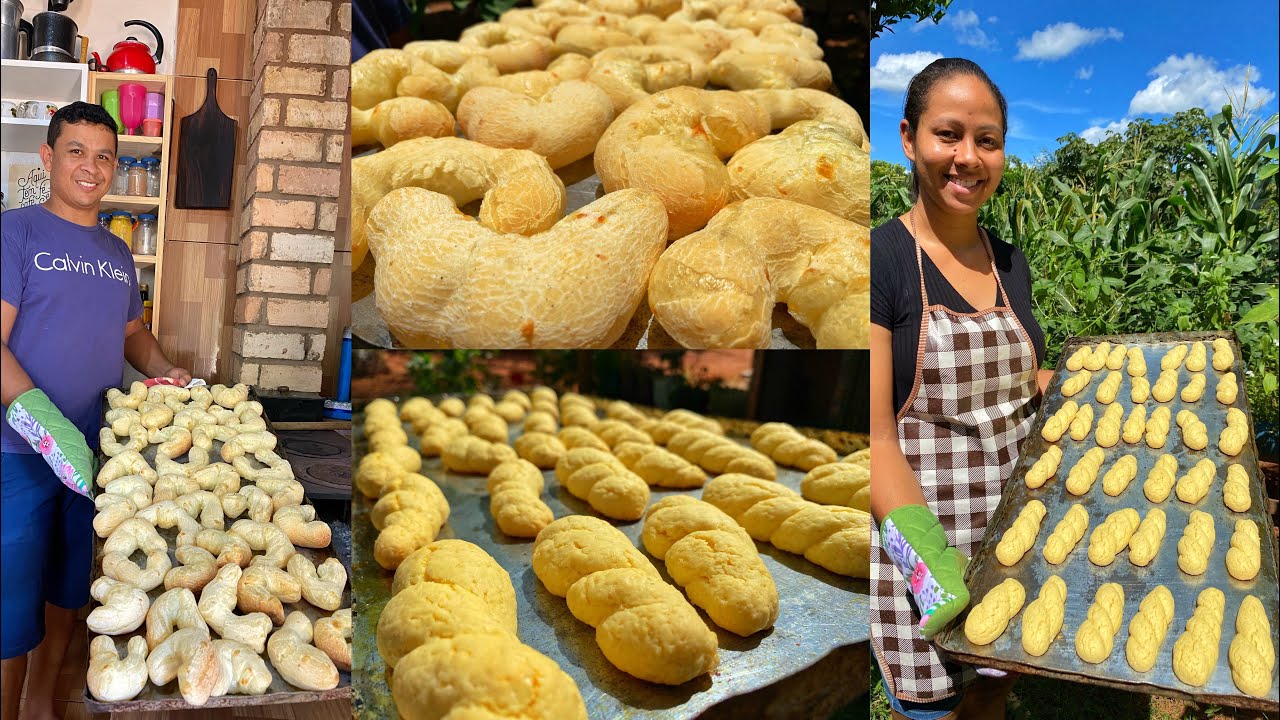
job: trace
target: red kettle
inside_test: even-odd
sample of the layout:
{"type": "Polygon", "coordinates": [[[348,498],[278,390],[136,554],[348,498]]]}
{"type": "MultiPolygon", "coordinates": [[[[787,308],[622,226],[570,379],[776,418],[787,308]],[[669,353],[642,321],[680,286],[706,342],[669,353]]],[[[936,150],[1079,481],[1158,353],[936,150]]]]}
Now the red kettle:
{"type": "Polygon", "coordinates": [[[131,36],[115,44],[112,52],[104,65],[97,53],[93,54],[97,70],[112,72],[154,74],[163,54],[163,39],[155,26],[145,20],[130,20],[123,23],[124,26],[142,26],[151,32],[156,41],[156,50],[153,57],[150,53],[150,48],[144,43],[131,36]]]}

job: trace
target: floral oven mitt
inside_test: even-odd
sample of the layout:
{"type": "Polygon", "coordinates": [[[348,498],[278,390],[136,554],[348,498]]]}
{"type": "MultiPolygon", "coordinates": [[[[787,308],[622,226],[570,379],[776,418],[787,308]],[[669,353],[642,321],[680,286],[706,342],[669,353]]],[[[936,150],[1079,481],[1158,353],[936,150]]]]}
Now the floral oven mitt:
{"type": "Polygon", "coordinates": [[[967,561],[964,555],[949,545],[943,527],[934,513],[924,505],[907,505],[898,508],[888,514],[881,523],[881,545],[907,580],[910,590],[921,613],[920,630],[925,639],[930,639],[960,613],[969,604],[969,594],[962,578],[967,561]]]}
{"type": "Polygon", "coordinates": [[[44,392],[38,389],[32,389],[18,396],[8,408],[6,420],[32,447],[40,453],[62,483],[72,490],[87,497],[90,493],[89,484],[94,474],[94,458],[81,431],[61,413],[44,392]]]}

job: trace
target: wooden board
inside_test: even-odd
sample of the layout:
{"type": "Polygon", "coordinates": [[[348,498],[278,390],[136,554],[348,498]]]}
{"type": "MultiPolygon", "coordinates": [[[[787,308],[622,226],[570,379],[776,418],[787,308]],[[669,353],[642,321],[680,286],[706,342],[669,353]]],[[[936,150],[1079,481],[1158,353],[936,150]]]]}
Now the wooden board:
{"type": "Polygon", "coordinates": [[[166,244],[165,264],[163,270],[166,280],[155,306],[164,308],[160,322],[154,326],[154,333],[171,360],[179,366],[190,369],[194,376],[212,381],[230,378],[235,281],[238,246],[219,243],[189,242],[169,240],[166,244]]]}
{"type": "MultiPolygon", "coordinates": [[[[171,207],[167,210],[165,237],[167,241],[182,241],[220,243],[238,245],[240,238],[239,214],[230,209],[182,209],[171,207]]],[[[220,74],[217,95],[219,106],[225,113],[239,124],[246,126],[250,119],[249,100],[253,83],[245,80],[228,80],[220,74]]],[[[173,84],[173,113],[175,117],[183,117],[196,111],[206,99],[207,81],[202,71],[199,77],[175,76],[173,84]]],[[[232,198],[240,197],[246,160],[243,132],[239,134],[234,158],[235,164],[232,198]]],[[[172,130],[174,147],[182,140],[180,123],[172,130]]],[[[176,166],[171,168],[169,194],[176,190],[176,166]]]]}
{"type": "Polygon", "coordinates": [[[210,67],[207,74],[207,92],[204,104],[194,113],[181,119],[181,137],[178,144],[177,172],[172,203],[174,207],[207,209],[211,208],[230,209],[234,178],[237,124],[220,109],[217,99],[217,70],[210,67]]]}

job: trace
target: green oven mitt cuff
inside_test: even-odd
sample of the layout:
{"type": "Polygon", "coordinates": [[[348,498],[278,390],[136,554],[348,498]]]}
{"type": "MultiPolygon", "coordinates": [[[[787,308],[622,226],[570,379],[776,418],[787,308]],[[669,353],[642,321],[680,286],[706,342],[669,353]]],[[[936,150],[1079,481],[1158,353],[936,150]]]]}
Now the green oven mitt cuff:
{"type": "Polygon", "coordinates": [[[89,497],[90,493],[89,485],[94,472],[94,457],[81,431],[61,413],[44,392],[36,387],[22,394],[11,403],[6,414],[6,420],[45,460],[62,483],[79,494],[89,497]]]}
{"type": "Polygon", "coordinates": [[[969,594],[962,578],[968,559],[955,548],[949,546],[945,532],[938,518],[928,507],[921,505],[906,505],[893,510],[881,521],[881,545],[905,578],[921,615],[920,626],[922,637],[931,638],[960,613],[969,604],[969,594]]]}

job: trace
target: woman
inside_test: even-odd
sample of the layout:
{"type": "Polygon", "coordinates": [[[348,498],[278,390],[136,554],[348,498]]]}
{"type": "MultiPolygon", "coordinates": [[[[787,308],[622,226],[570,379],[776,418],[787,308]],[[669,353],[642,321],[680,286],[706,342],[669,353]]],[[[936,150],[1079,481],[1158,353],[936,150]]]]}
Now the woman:
{"type": "Polygon", "coordinates": [[[1004,700],[1013,678],[975,678],[974,669],[943,661],[929,639],[964,609],[969,599],[961,578],[965,561],[976,551],[1016,460],[1019,443],[1031,428],[1037,402],[1052,373],[1037,370],[1044,355],[1044,335],[1032,315],[1029,266],[1021,252],[978,228],[978,211],[997,189],[1003,172],[1007,105],[995,83],[972,61],[951,58],[935,61],[914,77],[908,88],[900,130],[904,154],[911,161],[914,204],[906,213],[872,231],[871,422],[875,454],[871,505],[879,530],[873,533],[871,638],[896,718],[1004,718],[1004,700]]]}

